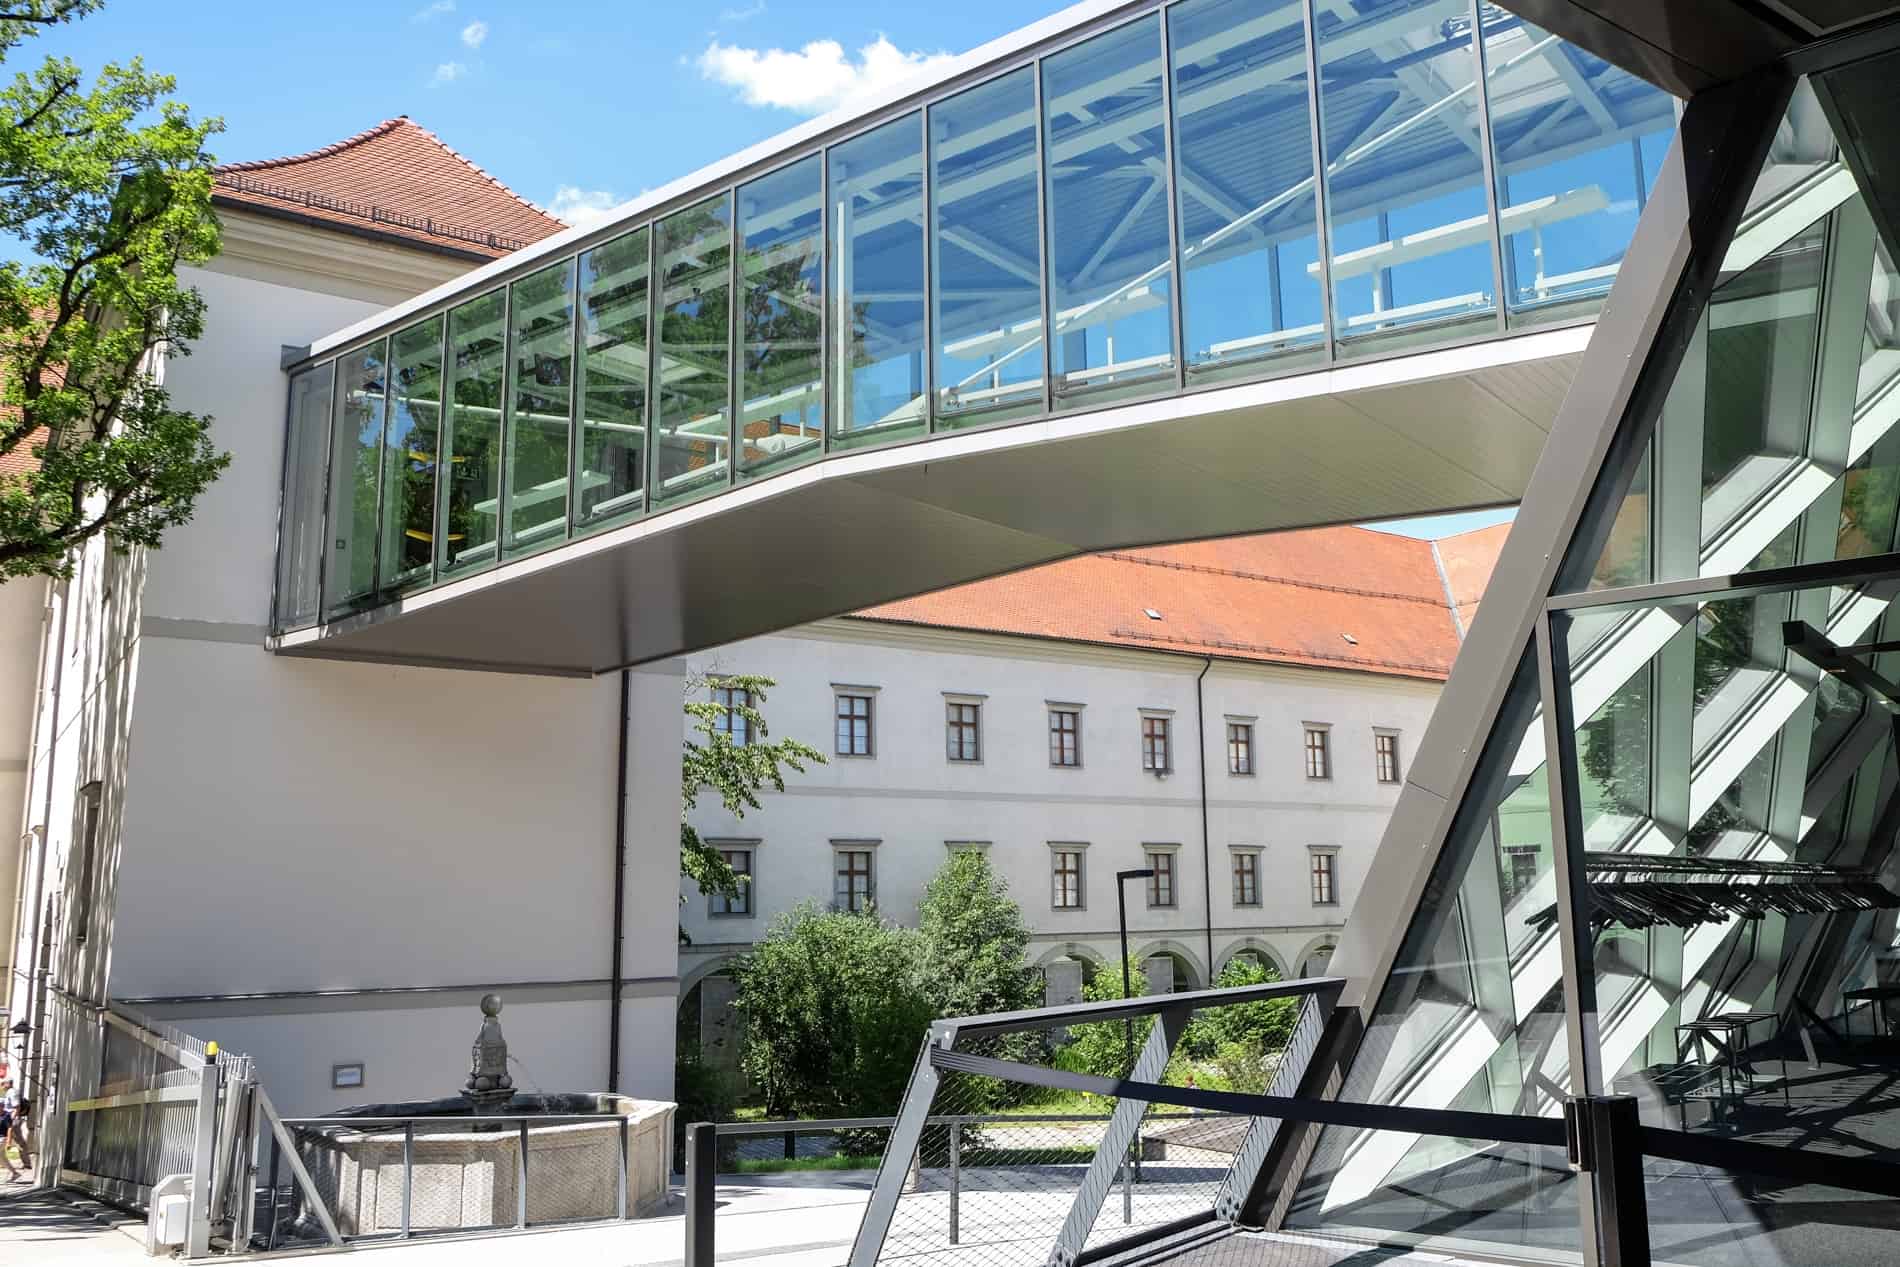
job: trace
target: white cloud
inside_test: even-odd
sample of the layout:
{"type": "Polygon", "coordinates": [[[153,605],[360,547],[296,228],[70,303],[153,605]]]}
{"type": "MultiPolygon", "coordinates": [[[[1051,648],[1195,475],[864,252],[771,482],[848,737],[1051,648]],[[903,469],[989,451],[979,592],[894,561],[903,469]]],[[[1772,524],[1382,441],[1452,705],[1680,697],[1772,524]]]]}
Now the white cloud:
{"type": "Polygon", "coordinates": [[[721,11],[718,18],[719,23],[723,25],[731,25],[745,22],[764,13],[767,7],[766,0],[757,0],[744,8],[728,8],[721,11]]]}
{"type": "Polygon", "coordinates": [[[451,83],[467,75],[469,70],[468,66],[459,62],[452,61],[439,64],[432,75],[432,83],[438,85],[451,83]]]}
{"type": "Polygon", "coordinates": [[[605,219],[612,210],[625,200],[608,190],[589,190],[573,185],[560,185],[547,205],[549,213],[573,226],[591,225],[605,219]]]}
{"type": "Polygon", "coordinates": [[[454,12],[456,7],[455,0],[434,0],[412,15],[411,22],[427,22],[437,17],[454,12]]]}
{"type": "Polygon", "coordinates": [[[742,48],[713,41],[696,59],[702,77],[735,88],[744,104],[777,108],[814,116],[868,99],[888,88],[931,71],[953,60],[952,53],[903,52],[883,36],[860,48],[854,60],[836,40],[815,40],[798,50],[742,48]]]}
{"type": "Polygon", "coordinates": [[[460,36],[462,43],[471,49],[478,49],[486,39],[489,29],[486,21],[476,20],[471,22],[462,29],[460,36]]]}

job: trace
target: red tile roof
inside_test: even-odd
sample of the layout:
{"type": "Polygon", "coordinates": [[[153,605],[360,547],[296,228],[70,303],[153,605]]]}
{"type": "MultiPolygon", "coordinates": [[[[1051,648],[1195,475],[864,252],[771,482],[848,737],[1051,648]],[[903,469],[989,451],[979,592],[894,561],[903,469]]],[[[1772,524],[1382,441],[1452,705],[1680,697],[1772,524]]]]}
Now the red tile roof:
{"type": "Polygon", "coordinates": [[[1456,604],[1462,627],[1468,629],[1511,526],[1505,523],[1437,539],[1435,543],[1446,583],[1456,604]]]}
{"type": "Polygon", "coordinates": [[[11,451],[0,455],[0,478],[29,473],[39,468],[40,460],[35,451],[36,447],[43,444],[47,437],[47,429],[41,426],[28,436],[11,451]]]}
{"type": "MultiPolygon", "coordinates": [[[[1330,527],[1085,556],[863,610],[857,619],[1007,634],[1435,680],[1447,677],[1461,641],[1445,579],[1441,578],[1432,542],[1354,527],[1330,527]]],[[[1452,591],[1475,601],[1490,570],[1480,543],[1458,546],[1458,579],[1452,591]]]]}
{"type": "Polygon", "coordinates": [[[227,164],[215,169],[214,205],[286,217],[346,232],[389,238],[436,251],[482,259],[501,256],[566,228],[566,224],[518,195],[404,115],[321,149],[282,158],[227,164]]]}

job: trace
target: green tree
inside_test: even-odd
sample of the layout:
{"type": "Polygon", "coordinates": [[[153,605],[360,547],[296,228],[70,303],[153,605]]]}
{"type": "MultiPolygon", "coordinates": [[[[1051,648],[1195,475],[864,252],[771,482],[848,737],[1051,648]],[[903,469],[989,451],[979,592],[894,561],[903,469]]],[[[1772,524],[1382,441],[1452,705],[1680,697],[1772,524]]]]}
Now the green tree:
{"type": "Polygon", "coordinates": [[[1037,1007],[1042,1000],[1038,975],[1025,961],[1030,935],[1020,907],[1010,898],[1006,882],[996,875],[985,856],[978,850],[964,850],[952,856],[927,884],[919,910],[919,933],[922,940],[924,975],[939,1017],[964,1016],[1037,1007]]]}
{"type": "Polygon", "coordinates": [[[738,897],[741,881],[717,850],[707,846],[687,819],[702,794],[716,793],[725,809],[738,819],[761,806],[757,795],[764,787],[783,792],[785,769],[803,773],[807,763],[825,764],[825,756],[810,745],[794,740],[770,741],[762,709],[774,679],[755,675],[726,675],[689,680],[684,708],[692,733],[684,742],[682,766],[681,869],[707,895],[738,897]],[[734,705],[712,699],[711,687],[733,689],[734,705]],[[730,733],[737,728],[747,741],[735,744],[730,733]]]}
{"type": "MultiPolygon", "coordinates": [[[[0,88],[0,231],[28,247],[34,259],[0,263],[0,457],[25,449],[38,460],[32,469],[0,479],[0,577],[71,574],[74,548],[101,534],[117,549],[158,545],[165,530],[190,519],[198,497],[230,462],[208,438],[209,417],[173,408],[153,369],[161,358],[183,356],[203,328],[203,299],[177,279],[178,266],[208,260],[219,248],[219,230],[211,208],[212,160],[204,144],[222,125],[170,99],[175,80],[148,72],[139,60],[106,67],[90,86],[70,59],[51,57],[0,88]]],[[[102,0],[0,0],[0,61],[30,35],[96,10],[102,0]]]]}
{"type": "Polygon", "coordinates": [[[807,1117],[868,1116],[894,1113],[901,1101],[918,1047],[936,1010],[923,983],[924,952],[919,934],[880,919],[876,914],[826,911],[807,901],[779,918],[758,945],[735,965],[736,1005],[746,1017],[742,1064],[753,1085],[763,1093],[768,1114],[807,1117]]]}

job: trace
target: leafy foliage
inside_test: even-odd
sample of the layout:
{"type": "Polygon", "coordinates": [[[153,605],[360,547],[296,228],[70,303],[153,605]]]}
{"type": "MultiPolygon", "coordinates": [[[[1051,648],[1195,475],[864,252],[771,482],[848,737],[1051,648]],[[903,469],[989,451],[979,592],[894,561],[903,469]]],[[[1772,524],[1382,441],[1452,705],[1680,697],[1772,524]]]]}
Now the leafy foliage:
{"type": "Polygon", "coordinates": [[[763,788],[784,791],[784,770],[804,773],[807,763],[825,764],[827,758],[815,748],[796,740],[770,741],[762,708],[775,681],[765,676],[740,675],[690,679],[684,708],[693,732],[684,742],[682,766],[681,869],[704,894],[737,897],[741,880],[718,852],[703,841],[687,819],[702,793],[716,793],[726,810],[742,820],[747,811],[760,808],[759,793],[763,788]],[[746,691],[743,701],[730,709],[735,721],[743,720],[747,743],[735,744],[725,729],[728,706],[710,699],[710,685],[746,691]]]}
{"type": "Polygon", "coordinates": [[[1020,907],[1009,897],[1007,884],[995,874],[983,852],[967,849],[954,854],[928,883],[919,910],[919,932],[922,940],[924,973],[939,1017],[964,1016],[1037,1007],[1042,1000],[1038,974],[1024,962],[1030,935],[1020,907]]]}
{"type": "Polygon", "coordinates": [[[777,919],[765,938],[733,968],[738,1005],[747,1017],[742,1065],[752,1084],[763,1093],[768,1114],[807,1117],[869,1116],[893,1113],[900,1102],[918,1046],[936,1010],[924,982],[924,949],[921,936],[869,913],[826,912],[808,901],[777,919]]]}
{"type": "MultiPolygon", "coordinates": [[[[25,244],[37,259],[0,263],[0,457],[26,448],[37,460],[36,469],[0,479],[0,577],[71,574],[73,548],[102,533],[117,548],[158,545],[165,530],[189,520],[198,497],[230,462],[208,439],[209,417],[174,408],[153,370],[161,358],[183,356],[203,328],[203,299],[176,279],[178,266],[207,260],[219,250],[219,230],[211,209],[212,161],[204,145],[221,123],[194,118],[171,96],[175,80],[146,71],[140,61],[107,66],[90,88],[71,59],[50,58],[0,88],[0,230],[25,244]]],[[[0,59],[41,28],[92,12],[100,0],[15,0],[0,6],[0,59]]]]}

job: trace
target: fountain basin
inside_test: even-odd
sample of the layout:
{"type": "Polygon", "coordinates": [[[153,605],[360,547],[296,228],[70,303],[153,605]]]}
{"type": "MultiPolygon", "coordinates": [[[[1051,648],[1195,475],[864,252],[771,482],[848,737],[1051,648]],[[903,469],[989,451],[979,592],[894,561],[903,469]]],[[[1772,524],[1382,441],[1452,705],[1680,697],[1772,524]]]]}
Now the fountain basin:
{"type": "Polygon", "coordinates": [[[532,1224],[618,1217],[620,1206],[620,1154],[624,1132],[626,1144],[625,1201],[629,1217],[661,1213],[666,1199],[675,1104],[608,1094],[520,1094],[504,1108],[480,1113],[464,1098],[355,1106],[332,1113],[323,1125],[299,1127],[299,1151],[345,1236],[402,1231],[405,1138],[413,1130],[409,1229],[417,1231],[513,1226],[518,1222],[523,1181],[523,1123],[526,1127],[526,1220],[532,1224]],[[360,1128],[334,1119],[368,1118],[360,1128]]]}

